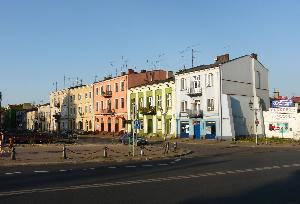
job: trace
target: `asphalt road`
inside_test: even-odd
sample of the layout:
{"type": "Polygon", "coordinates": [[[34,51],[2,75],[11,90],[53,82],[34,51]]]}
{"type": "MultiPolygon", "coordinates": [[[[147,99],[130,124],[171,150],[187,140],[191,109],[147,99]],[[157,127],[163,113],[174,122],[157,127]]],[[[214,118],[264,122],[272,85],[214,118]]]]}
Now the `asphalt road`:
{"type": "Polygon", "coordinates": [[[197,149],[205,147],[196,145],[188,146],[194,150],[194,154],[181,158],[177,158],[159,161],[134,162],[128,163],[92,164],[42,166],[0,167],[0,203],[44,203],[121,203],[163,203],[300,203],[300,149],[294,148],[244,148],[234,147],[225,150],[206,146],[207,150],[212,152],[204,156],[197,149]]]}

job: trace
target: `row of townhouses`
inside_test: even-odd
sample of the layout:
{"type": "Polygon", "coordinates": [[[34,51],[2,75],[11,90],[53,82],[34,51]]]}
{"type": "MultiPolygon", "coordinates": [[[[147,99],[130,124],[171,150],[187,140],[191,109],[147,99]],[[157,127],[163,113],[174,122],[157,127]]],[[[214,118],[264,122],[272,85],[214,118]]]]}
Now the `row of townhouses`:
{"type": "Polygon", "coordinates": [[[246,55],[233,59],[229,59],[229,54],[219,56],[210,64],[180,70],[175,73],[163,70],[157,70],[136,72],[131,69],[115,77],[106,77],[102,80],[89,85],[82,85],[55,91],[50,93],[50,103],[39,107],[27,113],[27,123],[28,129],[36,129],[50,131],[80,130],[98,132],[131,132],[136,129],[133,121],[139,121],[137,132],[142,135],[150,134],[154,135],[178,137],[184,138],[227,139],[237,136],[264,134],[263,112],[269,109],[270,104],[268,82],[268,71],[258,60],[256,54],[246,55]],[[44,123],[34,123],[42,119],[44,123]]]}

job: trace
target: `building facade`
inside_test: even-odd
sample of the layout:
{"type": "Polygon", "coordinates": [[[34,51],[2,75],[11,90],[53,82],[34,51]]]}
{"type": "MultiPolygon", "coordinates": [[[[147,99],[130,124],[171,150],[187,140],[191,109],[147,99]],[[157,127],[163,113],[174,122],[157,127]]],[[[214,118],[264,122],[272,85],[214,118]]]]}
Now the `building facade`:
{"type": "Polygon", "coordinates": [[[97,82],[93,84],[94,100],[94,110],[95,116],[94,120],[95,126],[95,131],[100,132],[106,131],[107,132],[113,132],[117,133],[125,130],[126,126],[127,110],[126,106],[126,102],[128,83],[128,74],[124,74],[115,78],[108,77],[101,81],[97,82]]]}
{"type": "Polygon", "coordinates": [[[160,80],[154,81],[146,85],[144,85],[133,87],[128,90],[127,107],[129,113],[128,116],[128,120],[132,122],[128,126],[128,132],[133,132],[133,121],[139,120],[140,124],[140,128],[136,130],[140,134],[145,134],[174,137],[176,136],[176,120],[175,115],[176,111],[175,82],[174,78],[170,78],[165,80],[160,80]]]}
{"type": "Polygon", "coordinates": [[[258,134],[263,134],[262,115],[262,110],[267,110],[269,107],[268,71],[257,59],[257,55],[254,54],[243,56],[229,61],[229,55],[227,55],[218,56],[213,64],[203,65],[188,69],[179,70],[175,75],[176,91],[176,103],[177,111],[176,115],[177,121],[177,135],[182,138],[187,137],[199,139],[201,138],[210,139],[228,139],[237,136],[242,136],[258,134]],[[261,123],[256,126],[257,121],[261,123]]]}
{"type": "Polygon", "coordinates": [[[68,88],[50,93],[50,113],[51,111],[50,129],[53,131],[80,130],[89,131],[94,131],[94,122],[93,117],[94,119],[93,108],[93,90],[92,85],[82,85],[78,86],[68,88]]]}
{"type": "Polygon", "coordinates": [[[50,132],[51,122],[51,114],[50,103],[45,103],[47,104],[38,105],[37,108],[37,112],[38,130],[41,132],[50,132]]]}
{"type": "Polygon", "coordinates": [[[94,83],[94,102],[95,124],[95,130],[99,132],[103,131],[108,132],[115,132],[126,131],[128,122],[127,99],[128,96],[127,91],[132,87],[145,84],[152,82],[156,80],[163,80],[168,78],[171,73],[163,70],[155,70],[151,71],[141,70],[141,72],[136,72],[132,69],[128,69],[128,73],[122,72],[120,76],[112,77],[106,77],[102,80],[94,83]]]}
{"type": "Polygon", "coordinates": [[[38,110],[37,108],[33,108],[33,109],[27,111],[26,114],[26,119],[27,121],[26,125],[26,129],[29,130],[33,131],[38,130],[38,110]]]}

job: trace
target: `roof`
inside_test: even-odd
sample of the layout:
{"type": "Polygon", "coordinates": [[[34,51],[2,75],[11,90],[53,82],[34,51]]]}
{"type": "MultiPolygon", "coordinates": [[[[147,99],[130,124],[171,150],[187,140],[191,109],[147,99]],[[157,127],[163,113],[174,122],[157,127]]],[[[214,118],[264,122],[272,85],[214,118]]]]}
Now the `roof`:
{"type": "Polygon", "coordinates": [[[131,89],[135,88],[140,87],[151,85],[163,83],[170,82],[175,82],[175,78],[174,77],[170,77],[170,78],[162,80],[155,80],[146,84],[139,85],[129,88],[131,89]]]}
{"type": "Polygon", "coordinates": [[[296,97],[292,97],[293,102],[296,103],[300,103],[300,97],[298,96],[296,97]]]}
{"type": "Polygon", "coordinates": [[[195,67],[186,69],[182,69],[175,73],[176,75],[181,74],[197,71],[213,68],[218,67],[223,64],[225,64],[229,62],[231,62],[238,59],[248,56],[251,56],[249,55],[243,55],[245,56],[241,56],[237,58],[235,58],[225,62],[218,62],[211,64],[206,65],[202,65],[195,67]]]}

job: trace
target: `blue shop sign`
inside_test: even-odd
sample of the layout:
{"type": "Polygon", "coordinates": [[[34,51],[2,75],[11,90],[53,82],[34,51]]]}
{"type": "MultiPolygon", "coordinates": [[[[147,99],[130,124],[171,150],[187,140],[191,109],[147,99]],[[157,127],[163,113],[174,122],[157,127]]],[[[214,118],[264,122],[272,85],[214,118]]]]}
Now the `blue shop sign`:
{"type": "Polygon", "coordinates": [[[278,100],[272,101],[272,108],[288,107],[292,107],[293,105],[293,101],[290,99],[286,100],[278,100]]]}

